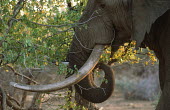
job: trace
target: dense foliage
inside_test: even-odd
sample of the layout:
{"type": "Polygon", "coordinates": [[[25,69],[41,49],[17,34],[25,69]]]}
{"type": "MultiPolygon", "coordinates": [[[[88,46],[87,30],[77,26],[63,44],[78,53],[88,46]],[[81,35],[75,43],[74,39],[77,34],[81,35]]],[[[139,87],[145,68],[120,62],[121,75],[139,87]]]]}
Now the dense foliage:
{"type": "Polygon", "coordinates": [[[77,22],[80,17],[86,1],[84,0],[77,2],[74,6],[71,6],[72,10],[71,11],[67,5],[70,1],[60,0],[6,0],[2,0],[0,4],[1,6],[0,15],[0,52],[1,66],[3,65],[10,64],[21,65],[26,68],[39,67],[50,64],[54,63],[58,64],[58,62],[63,61],[68,51],[68,47],[70,44],[71,39],[73,35],[73,27],[77,26],[76,22],[77,22]],[[81,2],[81,6],[80,3],[81,2]]]}

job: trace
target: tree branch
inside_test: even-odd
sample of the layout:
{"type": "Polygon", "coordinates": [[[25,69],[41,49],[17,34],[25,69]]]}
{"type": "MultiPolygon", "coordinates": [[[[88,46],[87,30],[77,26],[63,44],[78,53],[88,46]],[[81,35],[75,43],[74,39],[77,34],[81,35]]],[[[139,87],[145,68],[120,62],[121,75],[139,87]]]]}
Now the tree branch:
{"type": "Polygon", "coordinates": [[[39,83],[28,77],[15,71],[14,68],[9,65],[6,65],[7,67],[11,69],[14,73],[16,75],[18,75],[28,80],[29,80],[35,84],[39,84],[39,83]]]}
{"type": "MultiPolygon", "coordinates": [[[[29,22],[37,25],[49,27],[53,27],[60,28],[66,26],[73,26],[71,28],[77,27],[77,25],[83,25],[95,18],[99,17],[102,15],[92,16],[94,15],[94,11],[93,13],[89,19],[83,22],[76,23],[72,23],[59,25],[52,25],[42,24],[31,21],[27,20],[29,22]]],[[[22,19],[11,18],[15,21],[22,21],[22,19]]]]}
{"type": "Polygon", "coordinates": [[[14,110],[27,110],[23,108],[22,108],[19,106],[15,104],[9,100],[7,98],[7,105],[13,109],[14,110]]]}
{"type": "Polygon", "coordinates": [[[19,106],[20,106],[19,102],[9,95],[7,93],[7,102],[9,100],[13,101],[19,106]]]}
{"type": "Polygon", "coordinates": [[[13,22],[14,22],[16,17],[20,11],[23,7],[25,3],[23,3],[27,0],[19,0],[17,4],[15,5],[13,13],[13,16],[9,19],[8,24],[8,29],[6,31],[7,35],[8,34],[13,24],[13,22]]]}
{"type": "Polygon", "coordinates": [[[1,86],[0,89],[1,99],[0,97],[2,106],[1,108],[2,110],[6,110],[6,94],[2,88],[1,86]]]}

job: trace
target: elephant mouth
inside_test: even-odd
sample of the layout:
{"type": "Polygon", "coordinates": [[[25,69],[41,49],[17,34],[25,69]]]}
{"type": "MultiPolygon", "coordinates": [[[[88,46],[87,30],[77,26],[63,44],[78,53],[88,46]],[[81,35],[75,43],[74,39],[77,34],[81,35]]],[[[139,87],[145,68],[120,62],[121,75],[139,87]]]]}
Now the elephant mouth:
{"type": "Polygon", "coordinates": [[[51,84],[43,85],[29,85],[21,84],[14,82],[10,82],[10,85],[16,88],[23,90],[34,92],[50,92],[60,90],[68,87],[72,85],[76,84],[85,78],[94,68],[97,64],[103,51],[105,46],[103,45],[96,45],[93,49],[93,50],[90,56],[84,65],[79,69],[77,74],[73,74],[73,75],[67,78],[63,81],[51,84]]]}

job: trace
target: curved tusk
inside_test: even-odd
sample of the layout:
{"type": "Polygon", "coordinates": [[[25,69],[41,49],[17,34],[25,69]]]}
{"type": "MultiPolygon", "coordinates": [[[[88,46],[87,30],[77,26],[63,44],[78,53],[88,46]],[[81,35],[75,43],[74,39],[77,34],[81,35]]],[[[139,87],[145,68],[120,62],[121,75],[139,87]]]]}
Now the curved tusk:
{"type": "Polygon", "coordinates": [[[98,62],[102,53],[104,49],[104,45],[96,45],[93,50],[90,56],[86,62],[78,71],[78,73],[73,75],[69,77],[63,81],[58,82],[56,83],[44,85],[26,85],[13,82],[10,82],[10,85],[14,86],[16,88],[28,91],[37,92],[50,92],[63,89],[70,86],[71,85],[78,83],[80,81],[88,75],[94,68],[98,62]]]}

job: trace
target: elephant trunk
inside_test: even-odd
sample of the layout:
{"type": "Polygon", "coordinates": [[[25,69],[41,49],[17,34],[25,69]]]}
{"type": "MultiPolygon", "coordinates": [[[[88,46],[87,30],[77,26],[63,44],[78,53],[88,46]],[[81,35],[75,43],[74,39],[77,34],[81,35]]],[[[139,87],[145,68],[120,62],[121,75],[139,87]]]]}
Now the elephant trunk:
{"type": "MultiPolygon", "coordinates": [[[[75,84],[75,88],[78,93],[85,99],[93,103],[100,103],[106,100],[111,96],[114,89],[114,79],[113,70],[108,66],[104,64],[100,64],[99,68],[103,70],[105,73],[105,82],[102,82],[101,86],[99,87],[98,87],[94,84],[93,75],[92,73],[90,74],[82,80],[77,84],[75,84]]],[[[88,44],[88,48],[83,46],[83,44],[81,44],[79,40],[74,37],[73,40],[70,50],[70,52],[67,57],[69,62],[69,66],[70,68],[75,70],[81,68],[89,57],[89,56],[93,50],[89,48],[93,48],[93,44],[89,45],[88,44]],[[92,47],[89,47],[90,46],[92,47]]],[[[96,54],[98,54],[97,52],[96,50],[96,54]]],[[[85,44],[87,44],[86,42],[85,44]]]]}

